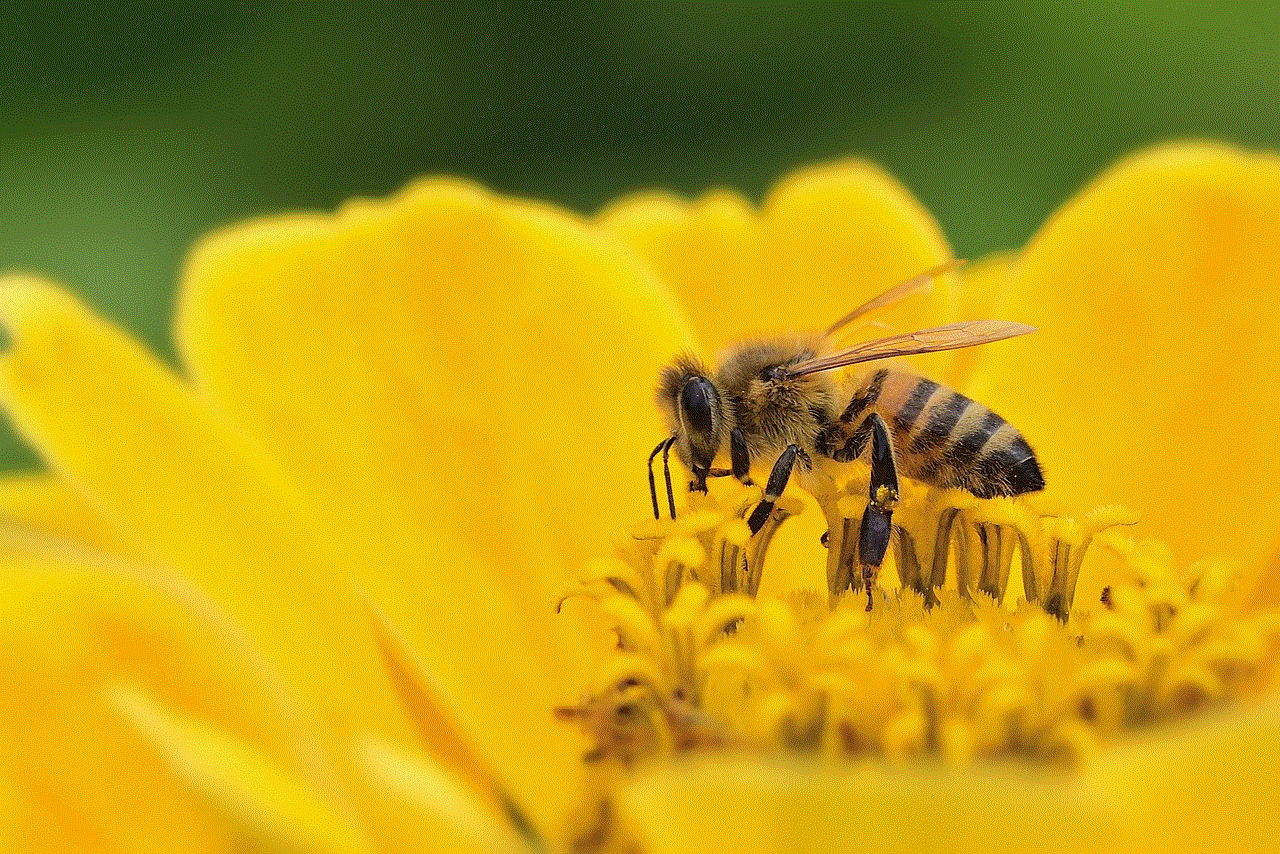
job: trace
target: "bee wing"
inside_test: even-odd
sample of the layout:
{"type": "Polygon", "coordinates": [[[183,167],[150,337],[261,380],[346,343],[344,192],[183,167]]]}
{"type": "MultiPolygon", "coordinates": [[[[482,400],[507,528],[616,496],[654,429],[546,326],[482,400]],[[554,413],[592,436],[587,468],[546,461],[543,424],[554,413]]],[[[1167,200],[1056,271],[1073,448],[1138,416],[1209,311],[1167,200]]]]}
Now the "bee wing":
{"type": "Polygon", "coordinates": [[[959,268],[966,262],[960,258],[937,266],[894,286],[854,309],[831,325],[824,334],[830,336],[856,319],[879,308],[893,304],[924,289],[933,279],[959,268]]]}
{"type": "Polygon", "coordinates": [[[891,336],[866,342],[829,354],[788,366],[787,375],[794,377],[880,359],[965,348],[1034,332],[1034,327],[1014,322],[985,320],[964,322],[891,336]]]}

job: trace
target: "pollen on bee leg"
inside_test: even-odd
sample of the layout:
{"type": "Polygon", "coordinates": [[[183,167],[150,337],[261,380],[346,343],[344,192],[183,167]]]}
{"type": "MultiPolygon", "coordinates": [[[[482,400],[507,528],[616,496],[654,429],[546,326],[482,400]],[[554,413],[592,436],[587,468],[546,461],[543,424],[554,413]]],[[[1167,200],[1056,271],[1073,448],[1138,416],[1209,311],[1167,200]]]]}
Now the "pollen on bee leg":
{"type": "Polygon", "coordinates": [[[916,587],[916,573],[912,568],[915,554],[904,558],[902,554],[903,545],[895,534],[900,530],[893,523],[892,509],[899,503],[899,491],[887,486],[879,487],[870,501],[866,499],[867,481],[853,478],[836,499],[823,505],[828,524],[826,540],[827,553],[826,557],[828,588],[831,607],[835,607],[846,592],[866,590],[870,604],[875,579],[890,545],[896,543],[895,557],[901,575],[905,570],[908,580],[903,581],[903,587],[916,587]]]}
{"type": "Polygon", "coordinates": [[[894,487],[882,485],[877,487],[871,499],[872,506],[879,510],[886,512],[892,512],[898,504],[899,498],[898,490],[894,487]]]}

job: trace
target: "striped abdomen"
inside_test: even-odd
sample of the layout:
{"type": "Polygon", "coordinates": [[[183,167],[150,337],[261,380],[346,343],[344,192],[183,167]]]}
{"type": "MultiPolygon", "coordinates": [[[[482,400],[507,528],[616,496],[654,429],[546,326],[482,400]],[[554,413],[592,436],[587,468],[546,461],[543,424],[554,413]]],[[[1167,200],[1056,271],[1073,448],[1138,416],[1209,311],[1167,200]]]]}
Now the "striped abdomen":
{"type": "Polygon", "coordinates": [[[980,403],[931,380],[898,371],[882,369],[869,374],[855,392],[845,409],[841,412],[826,451],[836,460],[848,460],[860,454],[870,428],[863,426],[869,412],[878,412],[892,431],[898,470],[909,477],[937,487],[960,487],[982,498],[1033,492],[1044,488],[1044,479],[1033,450],[1015,427],[980,403]]]}

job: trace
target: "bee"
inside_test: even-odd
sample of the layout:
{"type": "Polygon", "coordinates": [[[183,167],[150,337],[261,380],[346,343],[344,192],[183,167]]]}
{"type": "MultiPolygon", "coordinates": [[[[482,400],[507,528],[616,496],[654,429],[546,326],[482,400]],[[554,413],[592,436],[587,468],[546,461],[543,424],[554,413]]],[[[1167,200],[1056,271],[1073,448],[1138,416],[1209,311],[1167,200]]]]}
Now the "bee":
{"type": "Polygon", "coordinates": [[[908,297],[962,262],[947,263],[902,282],[849,312],[821,333],[746,341],[728,348],[715,371],[691,354],[680,355],[661,372],[655,400],[671,433],[649,455],[649,483],[655,518],[660,516],[653,461],[662,453],[668,507],[674,519],[675,505],[668,461],[672,449],[693,477],[688,490],[706,493],[708,477],[732,476],[750,486],[753,460],[774,459],[763,496],[746,521],[753,535],[762,528],[798,465],[804,474],[829,461],[848,463],[868,453],[871,472],[868,504],[861,523],[858,554],[868,591],[890,542],[892,511],[899,497],[899,473],[934,487],[960,487],[981,498],[1018,495],[1043,489],[1045,481],[1033,449],[1017,429],[981,403],[929,379],[887,366],[850,379],[832,373],[839,368],[896,357],[971,347],[1033,332],[1033,326],[1003,321],[969,321],[838,347],[837,333],[865,314],[908,297]],[[727,444],[730,468],[712,467],[727,444]]]}

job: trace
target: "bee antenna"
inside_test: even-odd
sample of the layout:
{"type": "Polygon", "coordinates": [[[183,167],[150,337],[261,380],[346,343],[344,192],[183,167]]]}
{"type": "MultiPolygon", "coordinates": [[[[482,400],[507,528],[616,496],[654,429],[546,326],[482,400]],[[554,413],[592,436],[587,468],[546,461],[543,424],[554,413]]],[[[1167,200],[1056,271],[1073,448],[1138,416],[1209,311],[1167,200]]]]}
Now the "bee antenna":
{"type": "Polygon", "coordinates": [[[651,494],[652,506],[655,520],[660,519],[660,515],[653,463],[658,454],[668,447],[672,439],[664,439],[657,445],[648,457],[648,481],[651,494]]]}

